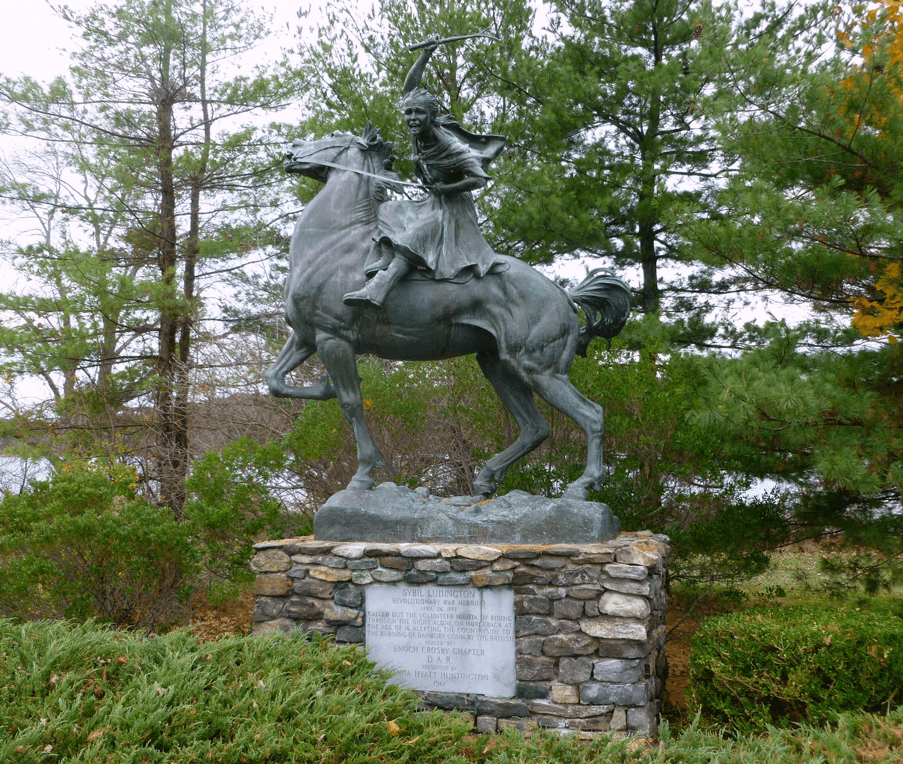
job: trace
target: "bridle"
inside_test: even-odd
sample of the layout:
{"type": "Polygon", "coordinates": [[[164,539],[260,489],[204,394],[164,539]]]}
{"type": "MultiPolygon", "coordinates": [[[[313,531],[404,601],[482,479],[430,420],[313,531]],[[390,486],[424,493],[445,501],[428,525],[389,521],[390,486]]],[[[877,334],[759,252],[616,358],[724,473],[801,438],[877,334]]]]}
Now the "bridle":
{"type": "Polygon", "coordinates": [[[374,173],[338,164],[334,160],[338,159],[356,141],[360,143],[364,150],[367,150],[367,146],[357,138],[353,136],[347,141],[318,147],[307,154],[298,155],[293,152],[287,155],[293,161],[302,161],[324,150],[335,148],[342,148],[333,158],[333,162],[320,159],[316,160],[316,164],[328,167],[347,171],[359,175],[374,178],[389,183],[426,190],[423,185],[394,179],[374,173]]]}

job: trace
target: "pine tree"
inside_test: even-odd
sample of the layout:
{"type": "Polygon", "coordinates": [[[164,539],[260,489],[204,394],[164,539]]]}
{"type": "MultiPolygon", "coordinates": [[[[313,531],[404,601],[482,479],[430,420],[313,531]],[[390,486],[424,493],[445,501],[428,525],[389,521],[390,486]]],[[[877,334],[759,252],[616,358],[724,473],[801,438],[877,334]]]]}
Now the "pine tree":
{"type": "Polygon", "coordinates": [[[259,68],[236,76],[234,63],[265,36],[264,21],[241,11],[232,0],[129,0],[78,14],[64,7],[60,11],[82,35],[69,75],[44,87],[30,78],[0,82],[0,98],[8,118],[8,131],[52,150],[59,171],[8,164],[5,183],[12,207],[34,212],[46,227],[43,241],[17,252],[45,292],[38,301],[30,293],[6,295],[4,307],[17,314],[4,341],[12,372],[40,374],[57,388],[58,412],[88,391],[104,411],[81,409],[80,417],[103,423],[112,448],[127,448],[147,469],[145,477],[160,501],[181,518],[190,454],[188,430],[194,348],[203,315],[198,279],[225,259],[268,241],[259,210],[273,203],[268,185],[282,180],[272,169],[270,138],[241,122],[250,113],[280,107],[297,97],[298,83],[283,70],[281,77],[259,68]],[[150,425],[153,436],[116,444],[119,423],[150,425]],[[54,348],[54,335],[40,331],[39,323],[51,326],[65,342],[54,348]]]}
{"type": "MultiPolygon", "coordinates": [[[[707,26],[719,22],[714,15],[704,17],[702,4],[680,0],[620,0],[611,4],[590,0],[553,2],[552,41],[540,71],[532,78],[520,75],[537,110],[528,139],[533,148],[517,170],[517,190],[506,199],[506,223],[532,242],[523,254],[530,259],[545,260],[569,254],[613,257],[616,264],[640,266],[642,282],[639,311],[655,314],[661,307],[665,281],[660,266],[666,261],[691,264],[677,230],[669,221],[669,213],[680,201],[704,210],[713,180],[719,170],[717,149],[699,108],[709,77],[697,64],[698,39],[708,33],[707,26]]],[[[667,307],[680,312],[690,306],[672,302],[667,307]]]]}
{"type": "MultiPolygon", "coordinates": [[[[736,170],[720,196],[717,216],[687,228],[692,238],[719,263],[737,265],[760,287],[778,289],[789,299],[823,311],[822,323],[836,317],[842,330],[849,326],[857,301],[874,297],[877,280],[901,257],[900,177],[903,166],[903,102],[900,98],[901,70],[889,57],[892,35],[888,17],[876,16],[862,26],[843,16],[841,7],[814,6],[799,15],[771,4],[738,26],[735,46],[728,52],[723,39],[712,40],[708,51],[711,68],[721,70],[722,88],[709,105],[720,113],[719,127],[726,149],[737,159],[736,170]],[[884,63],[871,62],[876,56],[888,60],[884,63]]],[[[837,341],[848,343],[843,332],[837,341]]]]}
{"type": "Polygon", "coordinates": [[[773,477],[793,479],[797,488],[797,520],[825,529],[843,529],[851,542],[876,545],[899,557],[900,519],[886,509],[899,503],[903,480],[903,419],[900,404],[903,357],[893,335],[898,332],[896,271],[903,255],[903,72],[895,59],[900,22],[893,12],[847,16],[842,6],[815,5],[802,9],[770,3],[748,19],[738,13],[734,47],[728,49],[723,39],[712,39],[707,53],[710,68],[719,73],[721,87],[707,106],[716,116],[726,150],[735,157],[734,173],[719,196],[718,215],[689,222],[685,230],[715,264],[737,266],[755,286],[779,292],[789,302],[804,306],[813,318],[794,328],[772,323],[764,329],[767,346],[733,359],[713,360],[697,414],[713,425],[721,423],[724,440],[752,446],[771,466],[766,468],[773,477]]]}

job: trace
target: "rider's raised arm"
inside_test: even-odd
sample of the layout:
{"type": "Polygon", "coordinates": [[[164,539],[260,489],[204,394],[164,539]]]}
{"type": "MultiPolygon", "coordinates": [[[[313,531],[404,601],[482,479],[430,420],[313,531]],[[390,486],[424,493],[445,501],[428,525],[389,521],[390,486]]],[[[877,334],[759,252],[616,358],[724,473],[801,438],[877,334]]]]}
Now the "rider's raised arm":
{"type": "Polygon", "coordinates": [[[419,57],[410,70],[403,84],[403,95],[406,95],[419,87],[426,66],[433,53],[439,46],[439,42],[437,38],[431,38],[428,43],[422,50],[419,57]]]}

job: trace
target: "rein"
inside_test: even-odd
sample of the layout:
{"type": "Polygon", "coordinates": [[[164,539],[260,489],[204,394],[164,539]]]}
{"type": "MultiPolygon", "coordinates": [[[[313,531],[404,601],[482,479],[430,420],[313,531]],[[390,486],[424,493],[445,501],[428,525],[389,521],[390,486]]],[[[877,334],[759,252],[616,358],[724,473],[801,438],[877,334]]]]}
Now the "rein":
{"type": "MultiPolygon", "coordinates": [[[[382,175],[337,164],[338,163],[318,159],[315,163],[325,166],[350,172],[358,175],[375,178],[384,182],[389,183],[426,190],[421,184],[392,179],[382,175]]],[[[312,156],[326,148],[333,148],[333,146],[329,146],[319,148],[309,154],[301,155],[300,156],[293,153],[290,156],[293,161],[300,161],[312,156]]],[[[342,146],[342,150],[336,156],[336,158],[349,149],[351,144],[346,145],[338,144],[335,147],[342,146]]]]}
{"type": "Polygon", "coordinates": [[[317,164],[350,172],[358,175],[375,178],[389,183],[416,188],[426,191],[427,189],[421,184],[392,179],[385,176],[353,168],[322,160],[317,160],[317,164]]]}

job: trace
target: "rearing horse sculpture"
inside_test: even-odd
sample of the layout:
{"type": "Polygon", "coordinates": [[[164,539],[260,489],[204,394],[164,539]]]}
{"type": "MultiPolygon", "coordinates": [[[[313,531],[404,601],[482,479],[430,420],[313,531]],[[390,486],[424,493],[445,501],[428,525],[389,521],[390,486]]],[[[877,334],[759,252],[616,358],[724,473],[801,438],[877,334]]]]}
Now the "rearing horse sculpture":
{"type": "Polygon", "coordinates": [[[489,459],[474,481],[477,494],[493,495],[509,466],[539,446],[550,432],[533,399],[534,392],[579,424],[587,436],[587,461],[584,475],[566,487],[564,497],[585,500],[589,489],[598,489],[603,478],[603,410],[572,387],[568,374],[576,353],[584,354],[593,336],[612,337],[621,330],[630,312],[630,290],[624,282],[605,271],[594,271],[575,289],[568,293],[530,266],[514,258],[503,258],[508,270],[461,282],[409,278],[399,283],[379,309],[343,305],[342,296],[364,286],[364,263],[376,231],[378,206],[386,197],[387,188],[399,188],[396,176],[384,169],[392,148],[368,125],[361,137],[339,132],[315,141],[295,140],[284,169],[326,182],[324,189],[305,207],[295,227],[290,246],[290,270],[285,291],[286,320],[294,332],[265,376],[271,393],[276,396],[323,400],[337,397],[357,441],[359,468],[347,488],[362,491],[373,487],[372,470],[384,465],[365,422],[356,355],[369,354],[391,360],[436,360],[475,353],[481,369],[519,426],[519,437],[511,446],[489,459]],[[285,383],[285,375],[317,352],[329,375],[314,385],[295,386],[285,383]],[[577,315],[578,304],[588,316],[586,326],[581,328],[577,315]]]}

